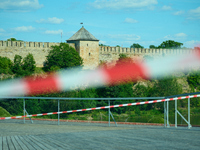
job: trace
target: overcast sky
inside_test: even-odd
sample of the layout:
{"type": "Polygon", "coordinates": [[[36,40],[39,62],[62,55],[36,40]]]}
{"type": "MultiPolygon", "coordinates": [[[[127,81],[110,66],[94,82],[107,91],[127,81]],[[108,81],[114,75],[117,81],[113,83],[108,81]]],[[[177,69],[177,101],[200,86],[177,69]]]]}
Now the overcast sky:
{"type": "Polygon", "coordinates": [[[62,40],[63,42],[69,38],[82,27],[81,22],[83,22],[83,26],[100,41],[100,43],[111,46],[119,45],[125,47],[129,47],[134,43],[138,43],[148,49],[150,44],[157,46],[167,40],[173,40],[184,43],[184,46],[191,48],[200,44],[200,0],[0,0],[0,40],[4,40],[13,37],[19,40],[41,42],[61,42],[61,31],[62,33],[62,40]]]}

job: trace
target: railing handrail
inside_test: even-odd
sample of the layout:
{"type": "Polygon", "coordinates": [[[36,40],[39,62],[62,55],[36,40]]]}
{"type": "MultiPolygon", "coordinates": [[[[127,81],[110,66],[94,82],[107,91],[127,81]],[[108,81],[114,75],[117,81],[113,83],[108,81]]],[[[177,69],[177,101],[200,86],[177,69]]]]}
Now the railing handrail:
{"type": "Polygon", "coordinates": [[[113,98],[80,98],[64,97],[20,97],[4,96],[0,96],[0,102],[2,98],[3,99],[36,99],[51,100],[132,100],[147,99],[161,99],[172,98],[176,97],[183,96],[193,95],[200,94],[200,92],[195,92],[191,93],[187,93],[176,95],[169,96],[163,97],[131,97],[115,98],[111,97],[113,98]]]}
{"type": "Polygon", "coordinates": [[[192,93],[186,93],[177,95],[167,96],[163,98],[171,98],[183,96],[193,95],[200,94],[200,92],[194,92],[192,93]]]}
{"type": "Polygon", "coordinates": [[[52,100],[130,100],[145,99],[162,99],[165,97],[134,97],[118,98],[73,98],[67,97],[69,98],[65,97],[6,97],[0,96],[0,102],[2,98],[3,99],[42,99],[46,100],[44,99],[49,100],[47,99],[52,100]]]}

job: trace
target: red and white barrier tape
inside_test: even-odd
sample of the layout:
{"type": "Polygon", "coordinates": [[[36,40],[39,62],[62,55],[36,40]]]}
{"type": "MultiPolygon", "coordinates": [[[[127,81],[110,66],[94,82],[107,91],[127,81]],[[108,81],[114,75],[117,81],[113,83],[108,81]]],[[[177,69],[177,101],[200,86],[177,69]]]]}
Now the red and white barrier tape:
{"type": "Polygon", "coordinates": [[[102,67],[95,70],[84,70],[75,68],[71,70],[63,70],[57,73],[52,74],[45,77],[43,76],[36,79],[33,77],[19,79],[15,79],[7,81],[0,82],[0,95],[3,96],[33,95],[56,92],[67,91],[73,90],[77,88],[83,88],[100,87],[106,85],[114,85],[125,82],[130,81],[136,81],[140,78],[148,79],[157,78],[161,78],[167,75],[170,75],[176,71],[183,71],[187,72],[194,67],[200,67],[200,50],[191,50],[189,54],[177,55],[173,55],[165,57],[162,57],[158,59],[140,62],[133,63],[126,61],[110,68],[102,67]]]}
{"type": "Polygon", "coordinates": [[[183,99],[190,98],[200,97],[200,95],[194,95],[190,96],[187,96],[174,98],[170,98],[158,100],[149,101],[139,102],[125,104],[121,104],[117,105],[107,106],[92,108],[82,109],[75,110],[65,111],[57,112],[45,113],[39,114],[27,115],[23,116],[7,117],[1,117],[0,120],[10,119],[14,119],[28,117],[40,116],[49,115],[57,114],[70,113],[76,112],[87,111],[93,110],[106,109],[110,108],[123,107],[128,106],[139,105],[148,104],[162,102],[168,101],[179,100],[183,99]]]}

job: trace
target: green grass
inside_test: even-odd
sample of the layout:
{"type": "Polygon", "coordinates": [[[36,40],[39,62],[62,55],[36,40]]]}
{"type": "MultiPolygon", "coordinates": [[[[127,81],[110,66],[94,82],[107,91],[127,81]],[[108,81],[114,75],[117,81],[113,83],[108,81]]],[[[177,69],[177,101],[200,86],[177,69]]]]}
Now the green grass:
{"type": "Polygon", "coordinates": [[[10,117],[11,116],[9,112],[3,108],[1,106],[0,109],[0,117],[10,117]]]}

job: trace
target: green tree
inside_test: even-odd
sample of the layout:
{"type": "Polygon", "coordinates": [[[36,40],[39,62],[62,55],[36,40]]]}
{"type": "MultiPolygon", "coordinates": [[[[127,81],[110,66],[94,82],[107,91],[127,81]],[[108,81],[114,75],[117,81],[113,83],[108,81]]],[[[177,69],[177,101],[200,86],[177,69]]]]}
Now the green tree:
{"type": "Polygon", "coordinates": [[[15,76],[22,76],[24,72],[23,73],[22,64],[22,57],[19,55],[15,55],[14,60],[14,61],[12,69],[13,73],[17,75],[15,76]]]}
{"type": "Polygon", "coordinates": [[[7,39],[7,41],[18,41],[14,38],[9,38],[11,39],[7,39]]]}
{"type": "Polygon", "coordinates": [[[17,78],[19,76],[25,76],[33,74],[36,68],[35,61],[32,54],[29,53],[23,60],[22,62],[22,57],[19,55],[15,55],[14,59],[14,63],[12,69],[13,73],[16,74],[17,78]]]}
{"type": "Polygon", "coordinates": [[[77,51],[72,47],[65,43],[60,43],[60,45],[58,46],[52,46],[52,49],[46,57],[47,58],[44,64],[44,69],[45,71],[49,71],[52,70],[52,66],[54,69],[56,65],[57,66],[60,68],[70,68],[76,66],[82,66],[83,64],[83,60],[79,55],[77,51]]]}
{"type": "Polygon", "coordinates": [[[5,57],[1,57],[0,55],[0,73],[8,74],[12,74],[11,67],[12,69],[12,62],[9,58],[5,57]]]}
{"type": "Polygon", "coordinates": [[[100,46],[107,46],[109,45],[105,45],[101,43],[101,44],[98,45],[100,46]]]}
{"type": "Polygon", "coordinates": [[[151,49],[155,49],[158,48],[154,45],[150,45],[149,48],[151,49]]]}
{"type": "Polygon", "coordinates": [[[177,48],[182,48],[180,47],[184,44],[182,43],[171,40],[168,40],[163,42],[157,47],[160,48],[170,49],[177,48]]]}
{"type": "Polygon", "coordinates": [[[144,48],[144,47],[137,43],[133,43],[130,47],[131,48],[144,48]]]}
{"type": "Polygon", "coordinates": [[[23,40],[18,40],[15,38],[9,38],[11,39],[7,39],[7,41],[21,41],[23,40]]]}
{"type": "Polygon", "coordinates": [[[35,61],[33,55],[29,53],[23,60],[22,69],[24,70],[24,74],[25,76],[33,74],[36,68],[35,61]]]}

